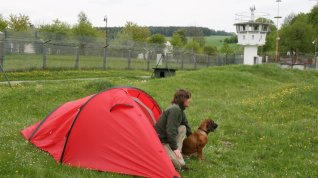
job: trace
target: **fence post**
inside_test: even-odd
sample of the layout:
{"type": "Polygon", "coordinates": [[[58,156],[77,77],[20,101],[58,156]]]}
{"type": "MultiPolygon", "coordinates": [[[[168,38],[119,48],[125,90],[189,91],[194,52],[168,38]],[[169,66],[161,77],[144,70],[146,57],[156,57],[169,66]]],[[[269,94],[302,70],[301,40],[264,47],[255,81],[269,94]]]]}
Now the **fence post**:
{"type": "Polygon", "coordinates": [[[3,68],[4,61],[5,55],[5,43],[7,36],[7,32],[5,29],[3,34],[0,34],[1,35],[0,40],[1,40],[0,43],[0,64],[2,67],[3,68]]]}
{"type": "Polygon", "coordinates": [[[151,70],[150,69],[150,53],[148,51],[147,56],[147,71],[151,70]]]}
{"type": "Polygon", "coordinates": [[[3,68],[4,54],[5,51],[4,50],[4,44],[5,46],[4,41],[0,41],[0,64],[3,68]]]}
{"type": "Polygon", "coordinates": [[[210,65],[210,59],[208,54],[207,56],[207,67],[211,66],[210,65]]]}
{"type": "Polygon", "coordinates": [[[79,48],[78,45],[75,49],[76,53],[76,58],[75,65],[75,69],[79,69],[80,67],[80,61],[79,52],[79,48]]]}
{"type": "Polygon", "coordinates": [[[185,69],[184,68],[184,59],[183,55],[185,54],[180,55],[181,57],[181,70],[185,69]]]}
{"type": "Polygon", "coordinates": [[[43,50],[42,55],[42,69],[46,69],[47,68],[46,55],[46,43],[43,43],[42,46],[43,50]]]}
{"type": "Polygon", "coordinates": [[[3,54],[4,52],[3,47],[4,43],[3,45],[4,42],[0,41],[0,65],[1,63],[0,68],[1,72],[4,74],[5,78],[6,79],[8,84],[10,87],[11,89],[12,87],[10,81],[6,74],[5,70],[3,68],[3,54]]]}
{"type": "Polygon", "coordinates": [[[108,45],[106,45],[105,47],[104,45],[104,50],[103,63],[103,69],[105,70],[107,66],[106,67],[107,61],[107,49],[108,45]]]}
{"type": "Polygon", "coordinates": [[[43,52],[42,53],[42,69],[46,69],[47,67],[46,53],[47,49],[46,47],[47,43],[48,43],[52,40],[48,40],[42,43],[43,52]]]}
{"type": "Polygon", "coordinates": [[[163,59],[165,63],[165,67],[168,68],[168,56],[163,53],[163,59]]]}
{"type": "Polygon", "coordinates": [[[218,53],[217,58],[217,66],[222,66],[220,60],[220,55],[218,53]]]}
{"type": "Polygon", "coordinates": [[[131,67],[131,50],[129,48],[128,53],[128,69],[132,68],[131,67]]]}
{"type": "Polygon", "coordinates": [[[194,53],[192,53],[192,57],[194,62],[194,69],[198,68],[197,67],[197,64],[196,57],[194,53]]]}

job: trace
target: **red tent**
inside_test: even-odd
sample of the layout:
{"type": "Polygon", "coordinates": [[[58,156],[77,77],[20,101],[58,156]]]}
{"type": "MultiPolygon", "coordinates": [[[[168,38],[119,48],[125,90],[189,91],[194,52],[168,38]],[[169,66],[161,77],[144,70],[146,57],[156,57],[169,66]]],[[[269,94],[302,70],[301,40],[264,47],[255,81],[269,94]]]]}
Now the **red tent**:
{"type": "Polygon", "coordinates": [[[73,166],[88,168],[96,170],[115,172],[125,174],[148,177],[181,177],[175,169],[163,147],[153,127],[153,125],[161,113],[160,108],[153,98],[145,92],[137,88],[125,87],[121,88],[112,88],[97,94],[63,104],[53,111],[43,120],[21,131],[24,137],[36,146],[52,155],[56,161],[73,166]]]}

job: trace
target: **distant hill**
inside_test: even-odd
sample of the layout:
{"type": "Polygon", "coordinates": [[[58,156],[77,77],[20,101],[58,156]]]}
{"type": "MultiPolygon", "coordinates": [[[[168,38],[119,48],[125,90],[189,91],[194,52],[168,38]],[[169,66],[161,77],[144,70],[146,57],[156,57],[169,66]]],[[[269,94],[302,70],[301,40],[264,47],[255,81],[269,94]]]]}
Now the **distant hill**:
{"type": "MultiPolygon", "coordinates": [[[[209,36],[213,35],[218,36],[231,36],[234,34],[230,32],[220,31],[218,31],[204,27],[186,26],[151,26],[149,27],[151,34],[155,34],[159,33],[164,35],[168,37],[171,37],[175,31],[180,30],[184,30],[187,36],[196,36],[198,35],[209,36]]],[[[121,31],[123,27],[108,27],[107,29],[110,34],[111,38],[112,37],[116,36],[114,35],[121,31]]],[[[98,27],[98,29],[103,30],[105,30],[105,27],[98,27]]]]}
{"type": "Polygon", "coordinates": [[[166,27],[154,26],[150,26],[149,28],[152,34],[160,33],[166,36],[172,36],[175,31],[179,30],[183,30],[185,31],[187,36],[196,36],[196,34],[201,33],[205,36],[217,35],[218,36],[230,36],[233,34],[228,32],[222,31],[215,31],[214,29],[210,29],[205,27],[185,26],[170,26],[166,27]]]}

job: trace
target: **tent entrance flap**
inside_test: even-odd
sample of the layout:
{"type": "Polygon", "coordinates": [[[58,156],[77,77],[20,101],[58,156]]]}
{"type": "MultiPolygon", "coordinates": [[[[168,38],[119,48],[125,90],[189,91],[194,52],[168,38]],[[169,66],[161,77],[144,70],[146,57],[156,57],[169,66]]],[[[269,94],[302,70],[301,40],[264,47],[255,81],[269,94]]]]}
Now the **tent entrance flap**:
{"type": "Polygon", "coordinates": [[[155,125],[156,123],[156,121],[154,116],[151,110],[137,98],[136,97],[132,97],[133,100],[141,107],[143,111],[146,111],[146,113],[151,120],[152,121],[152,125],[155,125]]]}

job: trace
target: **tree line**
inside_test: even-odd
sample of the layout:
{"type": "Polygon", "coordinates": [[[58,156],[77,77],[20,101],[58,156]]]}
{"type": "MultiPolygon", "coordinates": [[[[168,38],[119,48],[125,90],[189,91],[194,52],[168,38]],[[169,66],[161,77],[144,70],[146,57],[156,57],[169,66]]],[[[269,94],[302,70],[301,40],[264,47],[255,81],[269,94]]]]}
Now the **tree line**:
{"type": "Polygon", "coordinates": [[[181,30],[185,31],[186,35],[189,36],[195,36],[198,31],[201,31],[204,36],[218,35],[219,36],[230,36],[234,34],[228,32],[222,31],[218,31],[204,27],[188,26],[170,26],[166,27],[150,26],[149,28],[152,34],[156,34],[158,33],[171,37],[175,31],[181,30]]]}
{"type": "Polygon", "coordinates": [[[73,40],[77,41],[79,48],[84,49],[87,44],[98,41],[99,42],[105,41],[105,36],[112,44],[119,45],[134,46],[141,43],[147,43],[162,46],[166,43],[168,38],[172,45],[178,48],[183,48],[196,53],[215,54],[217,53],[217,46],[206,45],[205,36],[213,34],[222,35],[227,35],[231,34],[224,31],[216,31],[202,27],[152,27],[140,26],[136,23],[132,22],[128,22],[122,27],[108,27],[106,30],[105,27],[94,27],[84,12],[80,12],[78,15],[78,20],[76,24],[71,25],[56,19],[50,24],[44,24],[36,27],[30,23],[30,20],[28,16],[23,14],[15,15],[11,14],[8,19],[4,19],[0,14],[0,31],[14,31],[18,32],[33,31],[37,31],[37,37],[44,41],[49,41],[52,43],[62,43],[73,40]]]}
{"type": "Polygon", "coordinates": [[[312,53],[316,51],[318,41],[318,5],[313,7],[309,13],[302,13],[296,14],[292,13],[285,18],[281,27],[277,33],[277,28],[272,24],[270,27],[271,31],[267,34],[266,43],[263,48],[263,51],[266,52],[275,51],[277,39],[278,41],[279,51],[285,54],[290,53],[296,55],[303,53],[312,53]]]}
{"type": "MultiPolygon", "coordinates": [[[[197,53],[201,53],[211,55],[218,53],[229,54],[237,51],[242,52],[242,47],[235,45],[231,45],[231,43],[237,43],[237,36],[227,32],[214,30],[202,27],[172,27],[153,27],[140,26],[133,22],[128,22],[122,27],[108,27],[106,30],[105,27],[94,27],[84,12],[80,12],[78,16],[78,21],[75,25],[71,25],[56,19],[50,24],[46,24],[33,27],[28,16],[23,14],[15,15],[10,15],[8,19],[4,19],[0,14],[0,31],[8,30],[15,31],[29,31],[34,29],[40,33],[43,40],[51,40],[55,42],[62,42],[71,39],[76,39],[82,48],[87,44],[106,37],[113,44],[132,46],[142,43],[154,44],[163,46],[168,39],[175,48],[184,49],[197,53]],[[211,34],[224,35],[232,35],[223,41],[223,46],[219,49],[215,46],[211,45],[207,45],[204,37],[211,34]]],[[[306,53],[312,53],[316,50],[318,41],[318,6],[314,6],[309,13],[291,14],[285,18],[281,27],[279,30],[271,20],[270,30],[266,38],[266,43],[259,51],[265,54],[271,53],[275,51],[277,39],[280,52],[285,53],[289,52],[293,54],[306,53]]]]}
{"type": "MultiPolygon", "coordinates": [[[[225,30],[218,30],[210,29],[205,27],[187,26],[150,26],[148,27],[149,29],[151,34],[161,34],[167,37],[169,37],[173,36],[173,33],[179,30],[180,30],[184,31],[187,36],[195,36],[197,32],[202,32],[202,35],[205,36],[209,36],[213,35],[218,36],[232,36],[233,34],[234,33],[223,31],[225,30]]],[[[116,34],[120,32],[124,27],[108,27],[107,29],[113,38],[115,35],[113,34],[116,34]]],[[[99,27],[100,30],[105,30],[105,27],[99,27]]]]}

